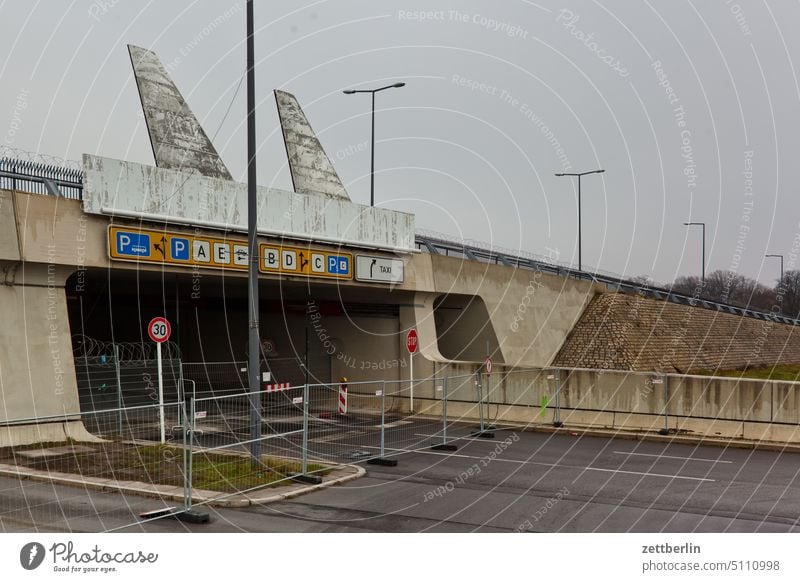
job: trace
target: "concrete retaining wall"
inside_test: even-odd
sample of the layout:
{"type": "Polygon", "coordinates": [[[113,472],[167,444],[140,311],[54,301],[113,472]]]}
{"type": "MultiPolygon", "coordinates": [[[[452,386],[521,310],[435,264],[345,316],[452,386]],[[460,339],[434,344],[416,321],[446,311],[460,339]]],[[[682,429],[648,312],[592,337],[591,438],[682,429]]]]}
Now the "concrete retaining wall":
{"type": "MultiPolygon", "coordinates": [[[[658,430],[666,426],[673,433],[796,442],[800,442],[800,383],[776,381],[681,375],[660,376],[645,373],[603,370],[528,369],[495,371],[488,381],[483,377],[487,405],[484,412],[490,422],[512,422],[533,425],[552,424],[555,412],[556,376],[561,378],[561,420],[567,425],[628,430],[658,430]]],[[[475,374],[466,376],[477,367],[464,364],[450,366],[435,380],[420,381],[415,391],[415,410],[434,415],[441,415],[442,388],[446,384],[448,392],[448,415],[451,420],[477,420],[480,415],[475,374]]],[[[407,399],[403,398],[399,409],[407,411],[407,399]]]]}

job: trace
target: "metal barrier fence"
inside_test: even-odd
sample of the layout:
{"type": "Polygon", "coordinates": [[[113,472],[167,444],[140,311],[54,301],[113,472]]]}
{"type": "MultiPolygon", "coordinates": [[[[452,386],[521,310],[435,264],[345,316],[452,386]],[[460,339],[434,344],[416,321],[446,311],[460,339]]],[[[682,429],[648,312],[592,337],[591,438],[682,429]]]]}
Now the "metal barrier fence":
{"type": "MultiPolygon", "coordinates": [[[[24,428],[24,432],[43,443],[0,447],[0,531],[77,531],[107,531],[126,528],[141,523],[143,515],[153,511],[170,513],[172,506],[151,496],[127,494],[112,495],[116,483],[142,482],[154,491],[159,487],[185,488],[182,431],[167,431],[171,441],[165,445],[160,444],[161,408],[150,405],[55,416],[20,419],[0,425],[3,432],[24,428]]],[[[169,429],[179,423],[181,403],[164,405],[164,421],[169,429]]]]}
{"type": "Polygon", "coordinates": [[[304,385],[272,393],[236,394],[192,399],[189,406],[189,425],[186,509],[205,504],[210,498],[198,503],[194,502],[193,491],[209,489],[219,493],[216,498],[245,493],[282,482],[308,473],[308,467],[302,463],[303,438],[306,421],[304,417],[304,385]]]}
{"type": "MultiPolygon", "coordinates": [[[[195,390],[194,397],[218,396],[232,394],[240,394],[249,392],[249,384],[246,361],[223,361],[221,362],[183,362],[182,367],[182,374],[185,379],[193,381],[195,390]]],[[[278,384],[300,386],[304,384],[305,373],[301,360],[297,358],[268,358],[261,361],[262,387],[266,384],[278,384]],[[264,379],[264,372],[269,373],[269,380],[264,379]]]]}
{"type": "Polygon", "coordinates": [[[308,389],[308,432],[307,447],[309,458],[321,461],[344,463],[364,461],[375,463],[386,457],[384,434],[385,426],[393,420],[386,415],[386,400],[385,381],[368,381],[345,384],[309,384],[308,389]]]}
{"type": "MultiPolygon", "coordinates": [[[[116,409],[150,405],[159,402],[158,365],[157,360],[124,360],[112,355],[104,356],[88,356],[75,358],[76,377],[81,411],[98,411],[112,408],[116,409]]],[[[183,399],[182,390],[183,383],[180,360],[166,358],[162,363],[162,370],[164,401],[175,402],[183,399]]]]}
{"type": "Polygon", "coordinates": [[[449,375],[436,378],[435,387],[415,395],[415,407],[424,407],[440,420],[439,444],[450,444],[457,428],[460,436],[491,437],[494,427],[499,424],[512,425],[590,426],[630,430],[656,431],[662,434],[702,434],[774,440],[795,441],[800,440],[800,382],[610,370],[549,368],[496,370],[490,376],[479,370],[471,374],[449,375]]]}

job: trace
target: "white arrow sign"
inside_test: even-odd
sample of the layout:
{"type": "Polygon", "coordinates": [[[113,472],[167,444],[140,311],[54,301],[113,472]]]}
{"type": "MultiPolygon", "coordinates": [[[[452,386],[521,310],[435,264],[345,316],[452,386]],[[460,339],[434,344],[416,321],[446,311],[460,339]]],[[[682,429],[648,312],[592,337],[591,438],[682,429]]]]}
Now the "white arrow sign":
{"type": "Polygon", "coordinates": [[[402,283],[404,279],[404,263],[402,259],[394,259],[363,255],[357,255],[356,260],[355,277],[357,281],[373,282],[396,283],[402,283]]]}

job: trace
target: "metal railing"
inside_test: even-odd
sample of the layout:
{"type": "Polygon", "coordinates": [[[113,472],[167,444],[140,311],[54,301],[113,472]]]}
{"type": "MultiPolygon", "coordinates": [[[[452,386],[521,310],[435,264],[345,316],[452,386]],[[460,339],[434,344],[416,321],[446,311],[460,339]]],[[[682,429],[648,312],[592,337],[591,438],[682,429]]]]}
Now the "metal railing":
{"type": "Polygon", "coordinates": [[[80,169],[63,165],[49,164],[33,160],[24,160],[2,156],[0,160],[0,190],[9,190],[56,196],[76,200],[82,200],[83,188],[83,173],[80,169]]]}
{"type": "Polygon", "coordinates": [[[472,241],[464,241],[448,240],[418,233],[416,237],[416,248],[429,253],[466,258],[470,260],[507,266],[603,284],[616,291],[627,294],[636,294],[649,298],[669,301],[674,303],[707,309],[757,319],[792,325],[800,325],[800,320],[772,313],[730,304],[675,292],[667,288],[628,280],[620,276],[598,270],[582,270],[535,255],[522,256],[521,251],[510,254],[487,245],[476,246],[472,241]]]}

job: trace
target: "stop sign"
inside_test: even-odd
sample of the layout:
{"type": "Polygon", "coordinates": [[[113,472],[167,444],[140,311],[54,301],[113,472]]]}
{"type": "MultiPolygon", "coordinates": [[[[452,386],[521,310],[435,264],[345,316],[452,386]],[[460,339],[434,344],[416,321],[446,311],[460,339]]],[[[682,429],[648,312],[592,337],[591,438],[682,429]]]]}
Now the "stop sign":
{"type": "Polygon", "coordinates": [[[418,338],[417,334],[416,329],[413,328],[408,331],[406,342],[406,345],[409,353],[413,354],[417,350],[418,338]]]}

